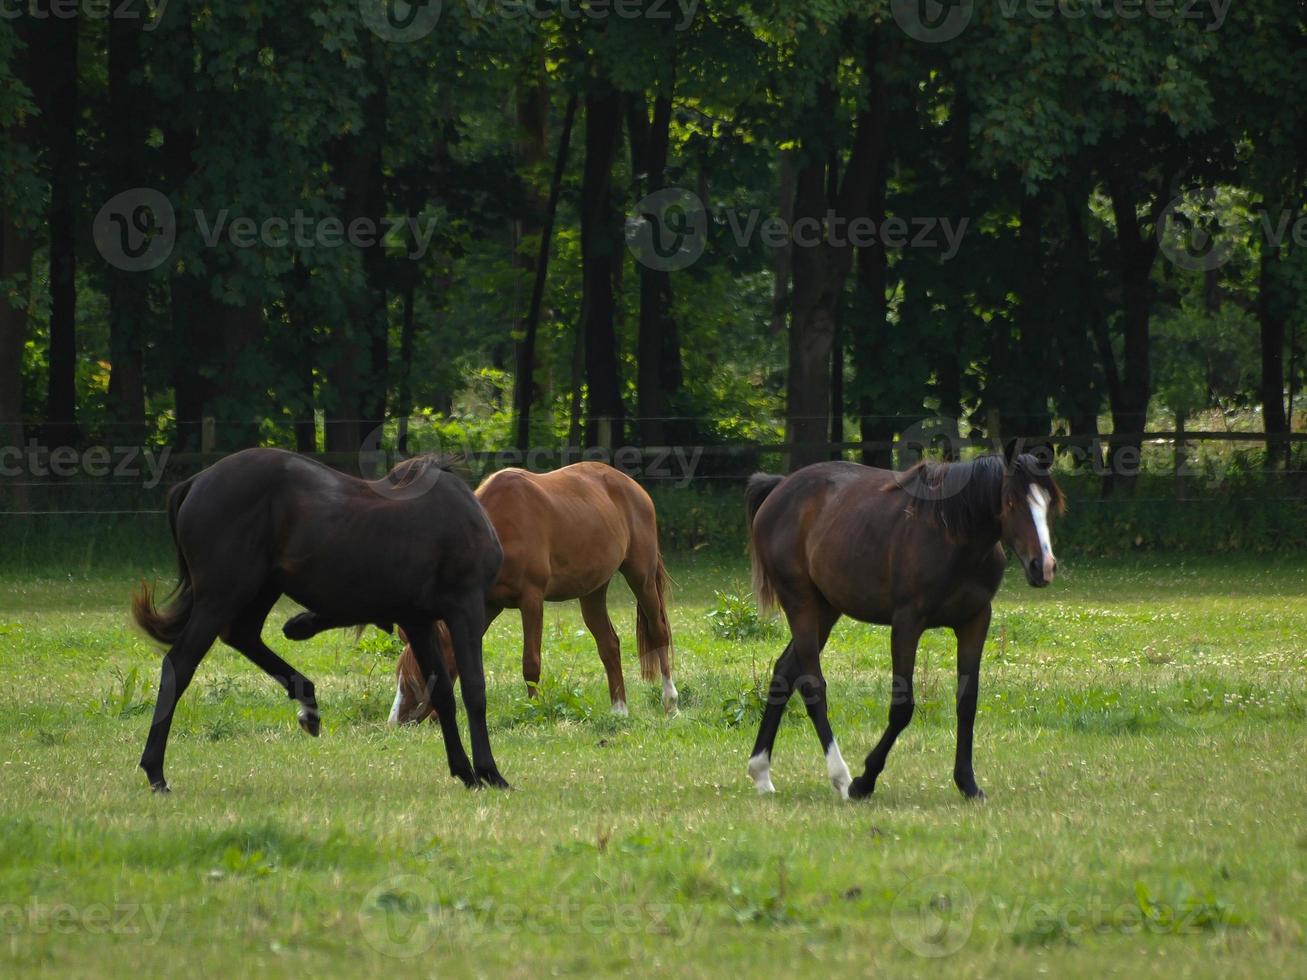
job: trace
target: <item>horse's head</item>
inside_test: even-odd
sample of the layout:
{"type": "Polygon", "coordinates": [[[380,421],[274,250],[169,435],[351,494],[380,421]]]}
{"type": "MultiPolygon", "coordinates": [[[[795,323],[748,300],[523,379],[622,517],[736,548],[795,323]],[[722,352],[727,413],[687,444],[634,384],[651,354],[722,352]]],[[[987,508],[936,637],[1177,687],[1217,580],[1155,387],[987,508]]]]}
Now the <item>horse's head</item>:
{"type": "Polygon", "coordinates": [[[1035,455],[1023,454],[1016,457],[1009,466],[1003,481],[1002,542],[1018,556],[1030,586],[1044,587],[1053,580],[1057,565],[1051,542],[1049,519],[1051,514],[1063,512],[1065,505],[1064,496],[1045,465],[1035,455]]]}
{"type": "MultiPolygon", "coordinates": [[[[426,682],[413,652],[411,644],[401,628],[399,634],[406,646],[396,666],[396,694],[388,721],[390,725],[413,724],[419,723],[429,716],[435,721],[437,714],[431,703],[426,682]]],[[[437,624],[437,634],[442,653],[452,677],[457,677],[457,670],[452,653],[452,646],[445,623],[441,622],[437,624]]]]}

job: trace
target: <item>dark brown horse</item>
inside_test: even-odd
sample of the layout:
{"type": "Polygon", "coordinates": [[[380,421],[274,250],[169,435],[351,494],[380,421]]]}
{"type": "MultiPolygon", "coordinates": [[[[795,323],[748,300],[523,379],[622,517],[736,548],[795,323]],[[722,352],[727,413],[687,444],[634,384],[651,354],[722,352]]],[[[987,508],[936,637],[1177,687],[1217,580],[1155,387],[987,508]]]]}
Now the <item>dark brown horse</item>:
{"type": "Polygon", "coordinates": [[[841,797],[859,798],[871,795],[891,747],[914,713],[913,673],[919,639],[924,629],[950,627],[957,637],[957,743],[953,780],[967,798],[984,798],[973,774],[972,743],[981,654],[991,616],[991,604],[1006,566],[1005,545],[1017,554],[1030,585],[1041,588],[1052,580],[1056,567],[1048,527],[1048,514],[1063,510],[1063,494],[1034,455],[1020,455],[1008,466],[1000,456],[986,456],[967,463],[922,464],[900,473],[844,461],[810,465],[787,477],[759,474],[750,479],[745,498],[750,523],[755,590],[761,605],[780,604],[793,637],[776,663],[769,695],[748,770],[759,792],[773,792],[769,761],[785,705],[796,689],[800,691],[826,757],[828,777],[841,797]],[[893,680],[888,728],[866,759],[864,774],[852,780],[828,721],[826,691],[819,654],[840,615],[890,627],[893,680]]]}
{"type": "MultiPolygon", "coordinates": [[[[140,763],[155,791],[168,791],[162,764],[175,706],[213,642],[220,637],[271,676],[300,704],[299,725],[316,737],[321,724],[313,684],[266,646],[260,634],[269,611],[284,593],[309,609],[313,630],[372,623],[388,629],[396,622],[406,628],[438,708],[450,771],[468,786],[507,786],[494,761],[488,736],[481,642],[486,595],[503,559],[496,533],[467,485],[430,458],[409,459],[381,480],[365,482],[305,457],[275,449],[251,449],[229,456],[173,488],[168,500],[169,519],[178,554],[179,582],[169,608],[160,612],[144,583],[133,599],[133,616],[149,635],[167,646],[153,721],[140,763]],[[435,646],[432,625],[437,618],[448,624],[463,680],[463,695],[471,734],[472,762],[468,760],[456,726],[452,682],[435,646]]],[[[287,623],[288,636],[305,639],[312,632],[295,630],[287,623]]]]}
{"type": "MultiPolygon", "coordinates": [[[[635,635],[643,679],[651,680],[661,672],[664,710],[675,711],[678,695],[671,676],[671,638],[665,602],[666,576],[659,548],[656,516],[651,497],[630,477],[606,464],[591,461],[573,464],[549,473],[537,474],[514,468],[491,474],[476,492],[500,539],[505,557],[497,579],[487,598],[486,626],[506,607],[520,610],[523,632],[523,675],[532,696],[540,677],[544,602],[579,599],[583,618],[594,638],[605,670],[613,712],[628,714],[619,639],[608,615],[606,596],[610,580],[620,571],[636,598],[637,610],[635,635]]],[[[410,648],[405,650],[397,666],[397,690],[390,718],[392,724],[419,721],[434,712],[410,648]]]]}

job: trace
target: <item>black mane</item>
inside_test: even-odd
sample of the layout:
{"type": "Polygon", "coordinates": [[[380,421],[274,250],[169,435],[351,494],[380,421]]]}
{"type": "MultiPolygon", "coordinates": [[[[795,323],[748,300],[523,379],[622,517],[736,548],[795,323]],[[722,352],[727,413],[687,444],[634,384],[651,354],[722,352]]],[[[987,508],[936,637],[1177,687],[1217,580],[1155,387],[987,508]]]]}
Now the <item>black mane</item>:
{"type": "Polygon", "coordinates": [[[933,521],[955,539],[962,539],[992,531],[997,527],[1005,508],[1023,504],[1032,486],[1038,486],[1049,495],[1051,511],[1060,512],[1064,509],[1064,495],[1038,458],[1030,454],[1019,454],[1009,465],[1000,454],[980,456],[972,461],[951,463],[921,462],[895,475],[895,484],[912,498],[908,508],[912,515],[933,521]]]}

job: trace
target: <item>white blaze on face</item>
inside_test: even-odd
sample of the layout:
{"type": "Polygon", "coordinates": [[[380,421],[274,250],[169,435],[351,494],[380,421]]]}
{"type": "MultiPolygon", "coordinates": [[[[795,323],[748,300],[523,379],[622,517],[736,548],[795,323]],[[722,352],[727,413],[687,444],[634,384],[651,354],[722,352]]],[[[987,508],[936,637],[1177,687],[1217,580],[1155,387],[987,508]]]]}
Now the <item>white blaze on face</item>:
{"type": "Polygon", "coordinates": [[[393,725],[398,725],[402,722],[401,715],[401,708],[403,697],[403,684],[402,680],[397,680],[397,690],[390,714],[388,720],[388,724],[393,725]]]}
{"type": "Polygon", "coordinates": [[[841,798],[847,800],[849,796],[849,790],[852,780],[849,770],[841,754],[836,741],[832,740],[826,752],[826,758],[829,778],[835,790],[841,798]]]}
{"type": "Polygon", "coordinates": [[[769,752],[763,751],[750,758],[748,765],[748,772],[758,792],[764,794],[774,793],[775,789],[770,778],[769,752]]]}
{"type": "Polygon", "coordinates": [[[1043,575],[1045,581],[1051,581],[1054,575],[1055,559],[1052,550],[1048,519],[1048,510],[1051,499],[1048,493],[1042,487],[1032,486],[1028,495],[1029,507],[1040,545],[1043,575]]]}

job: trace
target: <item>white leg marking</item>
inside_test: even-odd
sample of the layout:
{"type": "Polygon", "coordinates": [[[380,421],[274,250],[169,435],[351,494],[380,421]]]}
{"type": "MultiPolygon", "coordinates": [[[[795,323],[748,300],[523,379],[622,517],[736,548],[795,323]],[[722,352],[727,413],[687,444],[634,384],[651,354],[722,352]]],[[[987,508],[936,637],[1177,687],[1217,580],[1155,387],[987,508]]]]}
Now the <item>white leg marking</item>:
{"type": "Polygon", "coordinates": [[[403,695],[403,687],[402,682],[397,680],[397,688],[395,697],[388,720],[388,724],[393,725],[399,725],[401,722],[401,706],[403,695]]]}
{"type": "Polygon", "coordinates": [[[626,702],[619,700],[612,703],[611,709],[613,714],[620,717],[629,717],[629,711],[626,702]]]}
{"type": "Polygon", "coordinates": [[[841,754],[837,742],[833,739],[826,753],[826,758],[828,773],[832,785],[841,798],[845,800],[849,799],[849,790],[852,780],[849,770],[841,754]]]}
{"type": "Polygon", "coordinates": [[[1053,555],[1048,520],[1049,495],[1042,487],[1032,486],[1028,496],[1028,502],[1032,518],[1040,544],[1043,576],[1046,581],[1051,581],[1054,575],[1055,559],[1053,555]]]}
{"type": "Polygon", "coordinates": [[[677,690],[670,676],[663,677],[663,706],[665,711],[670,714],[677,710],[679,695],[677,690]]]}
{"type": "Polygon", "coordinates": [[[753,780],[757,791],[761,794],[775,793],[775,789],[770,777],[770,769],[769,754],[766,750],[750,758],[748,765],[748,773],[753,780]]]}

